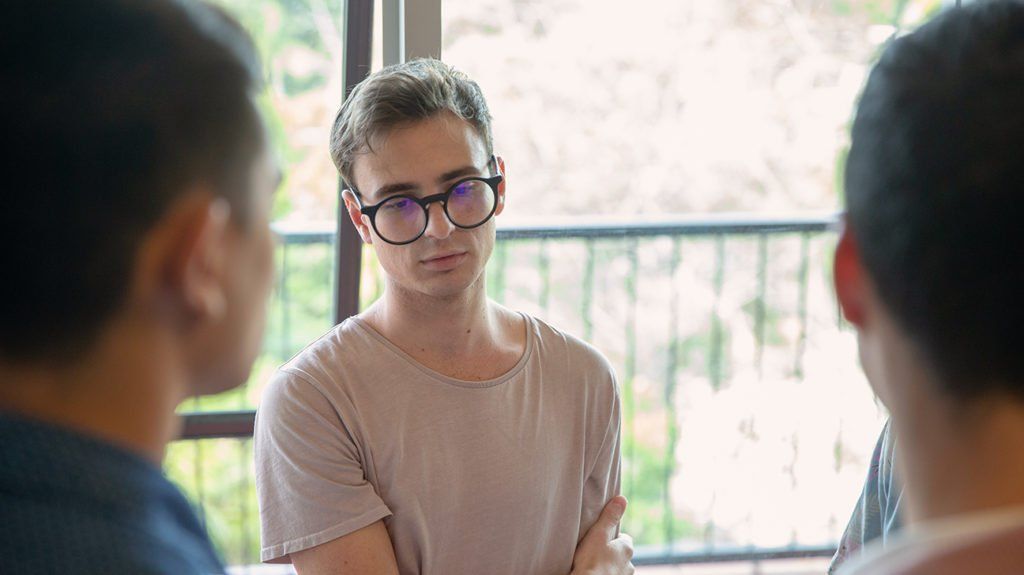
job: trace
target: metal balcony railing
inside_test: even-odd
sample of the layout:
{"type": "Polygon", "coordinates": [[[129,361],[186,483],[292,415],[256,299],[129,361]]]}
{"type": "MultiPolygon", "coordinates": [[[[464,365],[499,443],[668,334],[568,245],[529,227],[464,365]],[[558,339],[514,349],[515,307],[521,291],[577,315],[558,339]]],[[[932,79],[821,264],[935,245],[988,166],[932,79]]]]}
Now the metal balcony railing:
{"type": "MultiPolygon", "coordinates": [[[[677,505],[686,495],[674,484],[687,455],[681,448],[681,389],[698,384],[717,394],[744,379],[804,382],[809,331],[842,332],[833,302],[825,291],[828,262],[838,218],[834,213],[782,218],[728,216],[631,221],[569,220],[501,227],[488,270],[488,294],[499,301],[542,317],[602,348],[616,367],[623,394],[623,490],[636,506],[623,527],[637,538],[637,565],[750,561],[831,556],[831,540],[804,542],[795,534],[787,544],[767,546],[745,543],[730,528],[686,516],[677,505]]],[[[198,411],[185,413],[182,440],[176,446],[180,470],[170,470],[203,507],[217,505],[235,511],[220,513],[221,549],[233,564],[258,563],[251,471],[251,445],[256,389],[237,391],[231,401],[197,402],[198,411]],[[234,469],[232,487],[212,486],[223,473],[205,469],[213,458],[234,469]],[[240,447],[203,450],[199,445],[216,438],[242,440],[240,447]],[[227,464],[222,453],[234,453],[227,464]]],[[[329,327],[333,230],[300,231],[279,229],[279,278],[264,349],[268,370],[279,364],[329,327]]],[[[363,302],[371,301],[383,287],[371,257],[364,257],[363,302]]],[[[834,516],[833,536],[845,518],[834,516]]]]}

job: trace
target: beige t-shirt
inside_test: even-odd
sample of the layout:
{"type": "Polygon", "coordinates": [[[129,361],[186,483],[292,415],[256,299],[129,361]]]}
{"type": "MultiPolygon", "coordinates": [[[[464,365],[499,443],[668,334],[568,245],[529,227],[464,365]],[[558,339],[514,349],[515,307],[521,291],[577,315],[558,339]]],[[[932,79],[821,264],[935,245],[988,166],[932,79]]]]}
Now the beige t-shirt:
{"type": "Polygon", "coordinates": [[[569,573],[575,546],[620,487],[620,406],[614,374],[607,360],[591,346],[526,315],[527,347],[519,363],[506,374],[490,381],[470,382],[449,378],[421,365],[359,319],[349,319],[319,339],[281,368],[265,392],[256,420],[255,443],[256,483],[260,506],[263,561],[288,562],[288,554],[322,544],[384,519],[402,574],[497,574],[564,575],[569,573]]]}

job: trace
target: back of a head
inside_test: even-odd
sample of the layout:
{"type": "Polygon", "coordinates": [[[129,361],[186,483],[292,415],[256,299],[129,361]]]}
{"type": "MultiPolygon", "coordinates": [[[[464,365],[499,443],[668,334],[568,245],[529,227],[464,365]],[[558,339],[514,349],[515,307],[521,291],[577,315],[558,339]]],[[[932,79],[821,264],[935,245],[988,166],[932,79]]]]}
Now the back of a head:
{"type": "Polygon", "coordinates": [[[372,150],[373,140],[395,128],[429,118],[443,112],[448,112],[470,123],[482,139],[488,156],[493,152],[491,118],[486,102],[478,85],[463,73],[436,59],[418,59],[401,64],[390,66],[376,72],[365,79],[350,94],[336,116],[331,134],[330,151],[333,160],[347,186],[354,187],[352,179],[353,165],[357,156],[372,150]]]}
{"type": "Polygon", "coordinates": [[[966,401],[991,393],[1009,393],[1024,399],[1024,357],[1018,343],[1020,326],[1024,324],[1024,307],[1019,304],[1024,282],[1024,160],[1024,0],[980,2],[945,12],[915,32],[892,42],[869,77],[854,123],[845,180],[848,221],[865,264],[884,303],[940,377],[945,391],[966,401]]]}
{"type": "Polygon", "coordinates": [[[188,0],[64,0],[54,1],[18,0],[5,6],[0,32],[3,77],[0,89],[0,124],[7,142],[3,164],[7,197],[2,225],[4,285],[0,301],[0,358],[12,361],[69,361],[85,350],[107,320],[124,303],[136,249],[143,237],[190,184],[203,183],[228,199],[239,218],[245,217],[244,177],[262,139],[253,98],[260,85],[260,67],[250,39],[222,10],[188,0]]]}

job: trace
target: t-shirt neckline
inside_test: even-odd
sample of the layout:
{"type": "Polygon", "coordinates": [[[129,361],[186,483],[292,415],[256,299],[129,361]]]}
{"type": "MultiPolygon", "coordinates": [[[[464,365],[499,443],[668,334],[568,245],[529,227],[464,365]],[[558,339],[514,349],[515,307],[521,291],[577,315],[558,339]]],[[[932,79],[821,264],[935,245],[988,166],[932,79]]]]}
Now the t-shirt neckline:
{"type": "Polygon", "coordinates": [[[426,366],[401,349],[360,318],[355,316],[348,319],[359,329],[365,332],[391,352],[408,364],[432,378],[443,383],[457,387],[481,389],[498,386],[510,380],[522,371],[532,356],[535,345],[534,325],[531,316],[521,312],[515,312],[524,319],[526,334],[526,341],[525,350],[515,365],[505,373],[495,378],[481,381],[469,381],[450,377],[426,366]]]}

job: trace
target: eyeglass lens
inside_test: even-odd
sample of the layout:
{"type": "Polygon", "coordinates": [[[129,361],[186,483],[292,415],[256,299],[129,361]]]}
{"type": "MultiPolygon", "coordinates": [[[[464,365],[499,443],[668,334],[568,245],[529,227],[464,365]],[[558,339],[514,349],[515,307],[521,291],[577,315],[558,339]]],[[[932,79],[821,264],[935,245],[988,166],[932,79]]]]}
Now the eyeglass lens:
{"type": "MultiPolygon", "coordinates": [[[[413,240],[425,230],[427,222],[426,209],[412,199],[405,197],[395,197],[382,204],[376,213],[375,220],[378,235],[389,241],[401,243],[413,240]]],[[[479,225],[488,219],[494,208],[495,197],[493,192],[486,182],[479,180],[467,180],[457,184],[450,192],[445,210],[450,221],[458,227],[471,228],[479,225]]]]}

